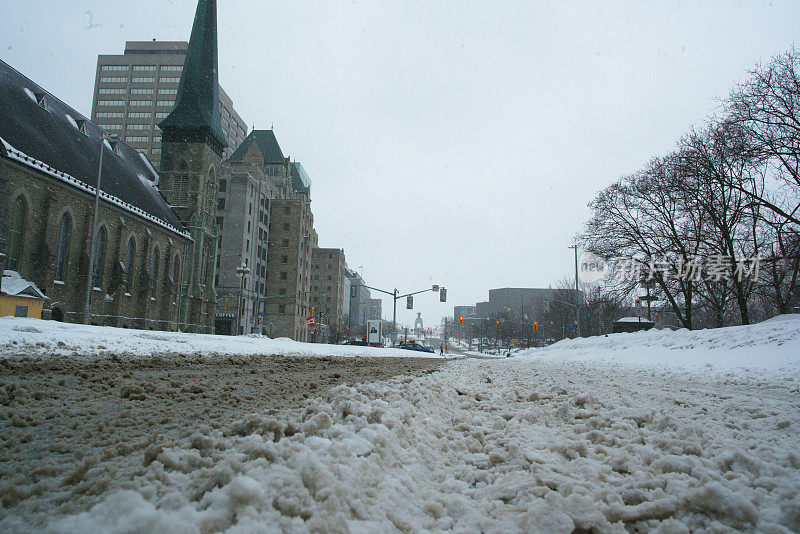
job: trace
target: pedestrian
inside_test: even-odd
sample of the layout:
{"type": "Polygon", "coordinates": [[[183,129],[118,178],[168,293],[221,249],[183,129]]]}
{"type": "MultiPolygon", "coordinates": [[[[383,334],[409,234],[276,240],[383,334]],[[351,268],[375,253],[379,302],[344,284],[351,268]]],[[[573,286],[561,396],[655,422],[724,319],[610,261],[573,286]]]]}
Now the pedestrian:
{"type": "Polygon", "coordinates": [[[442,342],[440,345],[440,356],[443,356],[444,354],[444,345],[442,342]]]}

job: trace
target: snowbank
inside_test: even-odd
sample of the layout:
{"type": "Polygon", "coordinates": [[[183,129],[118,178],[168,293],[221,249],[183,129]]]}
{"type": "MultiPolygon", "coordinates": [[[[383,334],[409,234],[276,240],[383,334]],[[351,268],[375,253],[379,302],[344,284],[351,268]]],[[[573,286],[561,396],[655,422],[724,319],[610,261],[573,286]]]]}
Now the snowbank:
{"type": "Polygon", "coordinates": [[[617,364],[631,364],[651,367],[692,370],[715,369],[719,371],[740,371],[750,373],[785,374],[796,376],[800,370],[800,314],[779,316],[758,324],[705,330],[652,330],[561,341],[548,347],[533,349],[513,354],[519,358],[566,359],[617,364]]]}
{"type": "MultiPolygon", "coordinates": [[[[800,530],[800,384],[796,367],[798,318],[785,317],[754,326],[704,332],[647,332],[568,342],[506,360],[454,360],[433,374],[334,388],[293,411],[243,414],[240,420],[223,428],[199,427],[191,438],[148,446],[140,470],[124,476],[107,462],[89,463],[75,477],[105,480],[97,504],[87,511],[49,516],[46,532],[296,532],[319,531],[354,532],[425,531],[570,533],[574,530],[604,532],[724,532],[734,530],[786,533],[800,530]],[[724,373],[705,365],[726,366],[724,373]]],[[[0,531],[23,532],[31,529],[25,517],[0,518],[0,531]]],[[[15,495],[31,494],[37,488],[11,488],[15,495]]]]}
{"type": "Polygon", "coordinates": [[[286,338],[272,339],[259,335],[231,336],[127,329],[57,322],[26,318],[2,317],[0,321],[0,358],[71,356],[99,356],[124,353],[136,356],[144,356],[159,352],[170,352],[205,356],[234,355],[242,356],[268,354],[320,357],[324,356],[405,357],[438,357],[438,354],[424,353],[400,349],[306,343],[297,342],[286,338]]]}

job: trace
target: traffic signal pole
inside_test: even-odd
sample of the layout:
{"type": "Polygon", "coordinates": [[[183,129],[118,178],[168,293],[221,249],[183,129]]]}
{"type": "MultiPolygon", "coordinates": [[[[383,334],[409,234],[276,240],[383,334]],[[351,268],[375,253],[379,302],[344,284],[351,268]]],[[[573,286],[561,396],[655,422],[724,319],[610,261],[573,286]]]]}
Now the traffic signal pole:
{"type": "Polygon", "coordinates": [[[398,295],[398,291],[396,288],[391,292],[363,284],[355,287],[363,287],[389,295],[393,297],[393,336],[396,336],[396,307],[398,299],[434,290],[433,288],[426,289],[401,295],[398,295]]]}

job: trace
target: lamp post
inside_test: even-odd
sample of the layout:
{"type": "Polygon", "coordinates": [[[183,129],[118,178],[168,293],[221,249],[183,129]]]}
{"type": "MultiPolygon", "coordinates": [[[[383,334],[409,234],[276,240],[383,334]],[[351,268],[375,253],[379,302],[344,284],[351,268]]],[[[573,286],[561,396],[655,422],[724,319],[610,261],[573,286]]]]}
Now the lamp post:
{"type": "Polygon", "coordinates": [[[245,277],[250,273],[250,268],[244,264],[239,267],[237,267],[236,272],[241,278],[239,301],[237,313],[237,335],[239,335],[239,330],[241,329],[242,311],[244,303],[244,299],[245,277]]]}
{"type": "Polygon", "coordinates": [[[103,162],[105,139],[110,139],[115,143],[120,138],[115,134],[108,134],[103,130],[101,135],[99,163],[97,181],[95,188],[95,195],[93,211],[91,240],[90,238],[89,260],[85,301],[84,318],[84,324],[88,324],[90,319],[91,296],[93,287],[93,277],[98,214],[103,162]]]}
{"type": "Polygon", "coordinates": [[[578,279],[578,265],[577,250],[578,244],[567,247],[574,249],[575,263],[575,296],[576,318],[576,333],[577,337],[581,337],[580,310],[579,298],[578,279]]]}

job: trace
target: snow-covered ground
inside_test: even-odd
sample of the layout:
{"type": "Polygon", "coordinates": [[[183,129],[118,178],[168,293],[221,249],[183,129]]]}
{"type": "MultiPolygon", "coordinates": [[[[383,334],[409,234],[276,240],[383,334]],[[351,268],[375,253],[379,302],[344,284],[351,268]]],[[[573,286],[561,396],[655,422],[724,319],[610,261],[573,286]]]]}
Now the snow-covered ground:
{"type": "Polygon", "coordinates": [[[124,353],[133,356],[143,356],[166,351],[182,354],[217,355],[223,354],[240,356],[274,354],[297,356],[334,356],[345,357],[354,356],[377,357],[431,357],[435,355],[393,348],[382,348],[339,345],[325,345],[298,342],[285,338],[271,339],[261,335],[230,336],[127,329],[76,324],[11,317],[0,317],[0,357],[75,356],[99,356],[124,353]]]}
{"type": "MultiPolygon", "coordinates": [[[[338,532],[429,531],[494,532],[651,531],[658,532],[799,531],[800,523],[800,316],[789,316],[750,326],[705,331],[647,332],[562,342],[547,348],[531,350],[510,359],[451,361],[434,373],[415,377],[401,376],[378,382],[337,386],[291,410],[249,413],[222,429],[198,426],[191,437],[172,443],[152,442],[136,471],[117,470],[114,455],[91,462],[63,483],[63,500],[68,501],[72,485],[105,478],[105,484],[96,484],[96,504],[88,510],[49,515],[47,532],[212,532],[334,531],[338,532]]],[[[0,509],[0,531],[28,531],[33,518],[0,509]]],[[[3,492],[34,499],[41,489],[2,487],[3,492]]],[[[8,342],[3,322],[4,351],[8,342]]],[[[59,343],[51,333],[47,343],[59,343]]]]}

